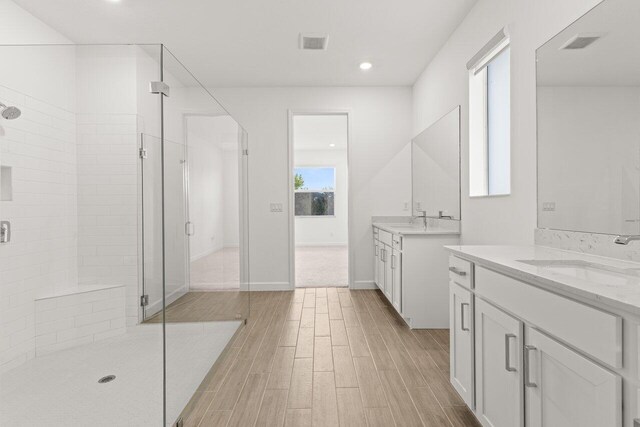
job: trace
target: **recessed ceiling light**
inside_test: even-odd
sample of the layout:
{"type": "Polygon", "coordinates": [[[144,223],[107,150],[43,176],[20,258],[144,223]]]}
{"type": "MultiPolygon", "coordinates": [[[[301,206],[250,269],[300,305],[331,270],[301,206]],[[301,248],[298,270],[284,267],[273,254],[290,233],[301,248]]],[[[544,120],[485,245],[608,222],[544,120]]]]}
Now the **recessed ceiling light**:
{"type": "Polygon", "coordinates": [[[333,143],[329,144],[329,147],[333,147],[332,148],[336,146],[334,145],[336,144],[333,143]]]}
{"type": "Polygon", "coordinates": [[[122,0],[106,0],[109,2],[114,3],[118,3],[122,0]]]}
{"type": "Polygon", "coordinates": [[[369,62],[364,62],[359,65],[359,66],[361,70],[368,70],[372,68],[372,64],[369,62]]]}

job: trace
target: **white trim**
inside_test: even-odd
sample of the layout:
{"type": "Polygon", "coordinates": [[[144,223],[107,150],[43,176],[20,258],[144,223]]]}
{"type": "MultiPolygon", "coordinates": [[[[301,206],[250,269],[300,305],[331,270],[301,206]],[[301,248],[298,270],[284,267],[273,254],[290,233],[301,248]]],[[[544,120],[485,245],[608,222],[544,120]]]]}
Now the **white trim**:
{"type": "Polygon", "coordinates": [[[291,282],[251,282],[251,292],[270,291],[288,291],[292,289],[291,282]]]}
{"type": "MultiPolygon", "coordinates": [[[[328,242],[326,243],[296,243],[294,247],[296,248],[301,247],[348,247],[348,242],[328,242]]],[[[296,217],[299,218],[301,217],[296,217]]]]}
{"type": "Polygon", "coordinates": [[[353,221],[352,181],[351,176],[350,158],[351,148],[351,121],[352,109],[331,109],[327,110],[317,109],[288,109],[288,190],[288,200],[289,208],[288,212],[289,234],[289,290],[295,289],[295,225],[294,182],[293,178],[294,158],[293,119],[295,115],[347,115],[347,198],[348,220],[348,276],[349,288],[355,289],[355,252],[354,254],[355,241],[353,221]]]}
{"type": "Polygon", "coordinates": [[[377,287],[374,282],[373,280],[366,280],[364,281],[356,281],[351,289],[377,289],[377,287]]]}
{"type": "MultiPolygon", "coordinates": [[[[184,285],[177,289],[166,296],[166,306],[168,307],[171,303],[175,301],[184,295],[188,292],[188,285],[184,285]]],[[[146,310],[154,313],[153,315],[149,316],[149,318],[158,313],[162,312],[162,298],[157,301],[149,304],[146,308],[146,310]],[[160,305],[156,312],[155,306],[160,305]]]]}
{"type": "Polygon", "coordinates": [[[510,44],[510,40],[508,28],[504,27],[485,44],[466,64],[468,70],[474,74],[476,74],[486,67],[488,63],[510,44]]]}

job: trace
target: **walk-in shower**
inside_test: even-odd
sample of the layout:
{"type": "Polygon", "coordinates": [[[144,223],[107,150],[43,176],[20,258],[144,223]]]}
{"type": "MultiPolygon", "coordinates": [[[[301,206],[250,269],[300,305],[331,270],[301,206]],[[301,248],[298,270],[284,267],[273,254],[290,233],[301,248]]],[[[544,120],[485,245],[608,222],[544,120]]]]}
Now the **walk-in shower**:
{"type": "Polygon", "coordinates": [[[248,228],[248,182],[247,133],[167,49],[160,45],[31,45],[27,46],[0,46],[3,61],[12,63],[11,69],[0,68],[0,189],[0,222],[10,224],[10,237],[0,242],[0,425],[30,426],[173,425],[223,350],[249,313],[248,228]],[[215,267],[194,271],[194,264],[215,267]]]}
{"type": "Polygon", "coordinates": [[[8,106],[0,102],[0,110],[2,110],[0,114],[1,114],[4,119],[11,120],[18,118],[21,114],[21,110],[18,108],[14,106],[8,106]]]}

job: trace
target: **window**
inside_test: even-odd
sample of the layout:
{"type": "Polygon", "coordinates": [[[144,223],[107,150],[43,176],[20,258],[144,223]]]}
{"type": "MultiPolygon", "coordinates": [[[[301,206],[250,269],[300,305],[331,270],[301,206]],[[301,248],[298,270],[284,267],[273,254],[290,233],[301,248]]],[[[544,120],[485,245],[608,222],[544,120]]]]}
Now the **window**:
{"type": "Polygon", "coordinates": [[[470,71],[469,98],[470,164],[470,196],[510,195],[510,57],[509,40],[502,31],[469,62],[468,67],[470,71]]]}
{"type": "Polygon", "coordinates": [[[296,167],[294,171],[295,211],[295,216],[335,216],[335,167],[296,167]]]}

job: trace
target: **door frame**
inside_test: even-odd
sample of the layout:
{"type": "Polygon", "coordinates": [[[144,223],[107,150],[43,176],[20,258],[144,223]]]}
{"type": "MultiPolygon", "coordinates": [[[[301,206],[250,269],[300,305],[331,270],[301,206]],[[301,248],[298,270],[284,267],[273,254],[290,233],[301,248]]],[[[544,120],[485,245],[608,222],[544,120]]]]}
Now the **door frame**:
{"type": "Polygon", "coordinates": [[[288,109],[288,171],[287,175],[288,179],[288,211],[289,247],[289,287],[292,291],[296,288],[295,279],[295,224],[294,171],[294,149],[293,120],[295,116],[347,116],[347,204],[348,216],[347,220],[348,234],[348,288],[355,289],[354,251],[353,218],[352,183],[352,176],[350,164],[351,156],[351,119],[352,111],[349,109],[288,109]]]}

